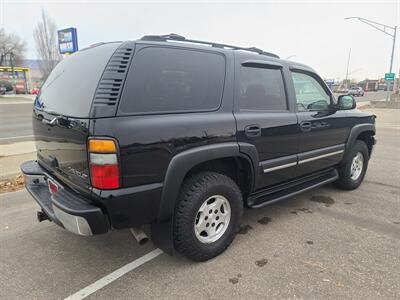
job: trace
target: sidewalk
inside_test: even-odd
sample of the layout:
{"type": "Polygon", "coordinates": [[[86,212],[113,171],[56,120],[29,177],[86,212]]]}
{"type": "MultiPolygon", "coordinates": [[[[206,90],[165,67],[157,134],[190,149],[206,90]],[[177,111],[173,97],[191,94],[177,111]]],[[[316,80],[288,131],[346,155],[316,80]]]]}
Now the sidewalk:
{"type": "Polygon", "coordinates": [[[0,157],[0,181],[12,178],[21,173],[20,169],[20,165],[24,162],[30,160],[35,160],[36,158],[36,152],[30,152],[32,153],[28,153],[17,155],[8,156],[4,157],[0,157]]]}
{"type": "Polygon", "coordinates": [[[0,104],[28,104],[33,103],[34,99],[35,99],[36,95],[19,95],[12,94],[8,95],[1,95],[0,98],[0,104]]]}
{"type": "Polygon", "coordinates": [[[30,160],[36,159],[36,152],[35,143],[32,141],[28,141],[26,142],[21,142],[10,144],[0,145],[0,180],[11,178],[19,174],[20,172],[19,165],[25,161],[30,160]]]}

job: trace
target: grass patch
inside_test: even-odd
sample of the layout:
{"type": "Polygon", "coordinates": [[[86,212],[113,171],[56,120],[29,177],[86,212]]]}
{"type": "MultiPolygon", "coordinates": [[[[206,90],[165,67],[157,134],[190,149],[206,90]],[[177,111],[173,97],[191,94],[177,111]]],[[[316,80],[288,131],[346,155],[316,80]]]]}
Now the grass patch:
{"type": "Polygon", "coordinates": [[[2,180],[0,182],[0,194],[3,193],[11,192],[19,190],[23,188],[24,188],[24,177],[20,174],[10,179],[2,180]]]}

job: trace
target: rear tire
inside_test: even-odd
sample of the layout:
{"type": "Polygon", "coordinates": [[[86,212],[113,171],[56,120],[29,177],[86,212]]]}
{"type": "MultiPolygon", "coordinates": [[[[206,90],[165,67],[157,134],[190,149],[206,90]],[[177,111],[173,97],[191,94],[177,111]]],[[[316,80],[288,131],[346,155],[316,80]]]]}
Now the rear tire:
{"type": "Polygon", "coordinates": [[[368,165],[369,159],[369,152],[366,143],[357,139],[353,147],[346,155],[344,159],[344,164],[339,170],[339,179],[335,183],[336,186],[342,189],[347,190],[352,190],[358,188],[362,182],[366,173],[368,165]]]}
{"type": "Polygon", "coordinates": [[[240,222],[243,211],[243,204],[241,192],[236,183],[230,178],[224,175],[213,172],[201,172],[186,179],[182,187],[174,218],[174,246],[177,251],[189,258],[195,261],[205,261],[214,257],[222,253],[231,243],[239,230],[240,222]]]}

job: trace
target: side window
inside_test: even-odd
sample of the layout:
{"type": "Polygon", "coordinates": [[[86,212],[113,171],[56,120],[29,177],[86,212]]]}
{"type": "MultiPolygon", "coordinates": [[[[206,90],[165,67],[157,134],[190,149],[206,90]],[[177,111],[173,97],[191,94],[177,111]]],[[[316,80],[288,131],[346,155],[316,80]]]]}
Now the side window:
{"type": "Polygon", "coordinates": [[[221,55],[207,52],[157,47],[148,47],[140,50],[135,56],[127,77],[119,109],[123,113],[150,113],[192,111],[208,111],[217,109],[220,105],[223,91],[225,72],[225,58],[221,55]]]}
{"type": "Polygon", "coordinates": [[[243,110],[288,110],[282,72],[280,69],[273,69],[253,67],[244,67],[242,66],[240,71],[239,86],[239,108],[243,110]]]}
{"type": "Polygon", "coordinates": [[[316,79],[309,75],[302,73],[296,72],[292,72],[292,76],[296,95],[297,105],[298,111],[317,111],[326,110],[330,104],[330,96],[316,79]]]}

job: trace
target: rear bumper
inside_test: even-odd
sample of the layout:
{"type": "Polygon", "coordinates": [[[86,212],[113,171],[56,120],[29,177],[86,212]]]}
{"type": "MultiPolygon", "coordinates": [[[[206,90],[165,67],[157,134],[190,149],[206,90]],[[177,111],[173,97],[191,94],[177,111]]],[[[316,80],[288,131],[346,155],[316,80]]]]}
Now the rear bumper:
{"type": "Polygon", "coordinates": [[[100,208],[92,204],[80,195],[72,192],[65,187],[58,181],[50,175],[35,161],[29,161],[21,164],[21,170],[24,175],[26,188],[42,209],[42,210],[52,221],[71,232],[81,235],[91,235],[105,233],[109,230],[110,226],[107,217],[100,208]],[[60,189],[55,193],[50,193],[47,182],[49,179],[56,183],[60,189]]]}

